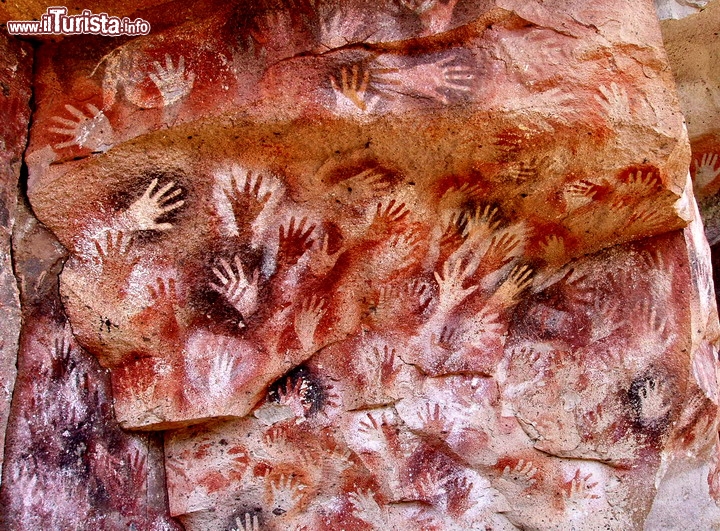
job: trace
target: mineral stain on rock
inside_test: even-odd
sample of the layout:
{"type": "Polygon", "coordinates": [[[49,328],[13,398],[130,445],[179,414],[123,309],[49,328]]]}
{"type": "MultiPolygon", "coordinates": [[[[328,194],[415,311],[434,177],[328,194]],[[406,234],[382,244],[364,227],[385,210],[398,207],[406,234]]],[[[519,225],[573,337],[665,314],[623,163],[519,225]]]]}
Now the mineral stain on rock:
{"type": "MultiPolygon", "coordinates": [[[[715,494],[717,475],[702,468],[717,451],[717,313],[712,294],[707,243],[702,237],[688,180],[689,148],[652,2],[563,3],[457,0],[207,2],[192,12],[177,1],[141,9],[154,30],[147,36],[113,41],[89,36],[42,41],[35,50],[34,112],[25,159],[28,169],[27,196],[41,225],[28,214],[16,232],[16,267],[27,304],[1,499],[8,528],[72,528],[71,500],[79,500],[77,514],[106,529],[173,529],[172,516],[189,531],[424,529],[643,529],[659,493],[674,487],[683,470],[701,477],[715,494]]],[[[710,197],[717,164],[710,143],[691,169],[698,197],[710,197]]]]}

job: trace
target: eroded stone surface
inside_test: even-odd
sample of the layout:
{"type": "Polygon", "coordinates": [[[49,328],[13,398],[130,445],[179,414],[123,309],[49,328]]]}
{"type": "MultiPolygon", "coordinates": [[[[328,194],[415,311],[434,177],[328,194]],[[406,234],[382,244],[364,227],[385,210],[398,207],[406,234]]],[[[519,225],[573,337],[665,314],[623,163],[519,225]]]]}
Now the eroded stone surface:
{"type": "MultiPolygon", "coordinates": [[[[190,529],[642,529],[645,521],[668,522],[668,500],[698,478],[706,482],[693,509],[716,526],[710,496],[717,494],[717,470],[709,458],[717,452],[717,322],[709,260],[687,175],[689,148],[651,2],[399,1],[380,3],[358,1],[220,5],[210,18],[193,17],[131,41],[67,40],[46,44],[38,51],[37,109],[28,154],[30,199],[37,214],[71,253],[59,278],[62,300],[76,341],[111,371],[116,417],[126,429],[164,430],[170,511],[190,529]]],[[[169,20],[179,20],[177,4],[167,5],[169,20]]]]}
{"type": "Polygon", "coordinates": [[[30,111],[29,105],[32,70],[32,56],[30,47],[11,40],[3,35],[0,39],[0,109],[4,118],[0,124],[0,474],[2,470],[6,426],[16,374],[16,365],[20,325],[20,304],[16,279],[13,273],[11,258],[11,240],[14,223],[22,156],[27,142],[30,111]]]}
{"type": "Polygon", "coordinates": [[[656,9],[660,20],[673,19],[681,19],[699,13],[706,7],[710,0],[655,0],[656,9]]]}
{"type": "Polygon", "coordinates": [[[22,290],[23,324],[18,361],[18,371],[7,434],[6,459],[0,496],[0,528],[21,531],[32,529],[80,529],[169,531],[181,528],[168,517],[162,462],[163,456],[161,443],[156,437],[128,434],[120,430],[113,416],[112,401],[107,376],[92,356],[82,350],[75,340],[62,308],[57,287],[66,252],[53,236],[35,220],[26,208],[20,208],[14,238],[14,262],[22,290]]]}
{"type": "MultiPolygon", "coordinates": [[[[661,485],[669,463],[688,461],[688,456],[707,455],[715,435],[714,413],[717,396],[713,347],[703,336],[694,356],[680,361],[676,353],[692,351],[689,328],[691,301],[686,299],[670,314],[664,312],[698,273],[707,287],[709,270],[691,272],[682,235],[678,233],[577,261],[562,280],[526,301],[491,371],[430,377],[408,362],[407,339],[382,331],[368,331],[360,341],[328,348],[276,384],[250,419],[172,432],[165,441],[171,513],[181,516],[189,529],[229,529],[234,522],[256,517],[269,528],[360,529],[404,528],[407,521],[426,529],[474,529],[486,524],[498,529],[566,529],[570,522],[583,529],[640,529],[655,497],[655,477],[661,485]],[[590,311],[585,300],[603,301],[608,290],[629,304],[590,311]],[[566,330],[585,330],[587,338],[573,337],[566,330]],[[683,402],[671,399],[679,393],[686,397],[683,402]],[[532,319],[545,313],[555,318],[532,319]]],[[[453,356],[445,344],[434,347],[437,356],[453,356]]],[[[666,498],[658,510],[678,514],[666,498]]],[[[717,511],[703,515],[717,526],[717,511]]],[[[707,487],[707,471],[694,464],[707,487]]]]}
{"type": "Polygon", "coordinates": [[[720,116],[719,98],[720,94],[720,80],[717,73],[719,45],[714,34],[720,21],[720,4],[713,2],[703,12],[679,21],[664,21],[662,28],[671,66],[676,79],[681,105],[685,116],[693,154],[691,169],[697,198],[704,221],[708,239],[713,245],[720,240],[720,210],[718,199],[720,191],[719,169],[720,143],[717,121],[720,116]]]}
{"type": "MultiPolygon", "coordinates": [[[[441,334],[445,321],[469,292],[458,288],[471,280],[480,287],[464,313],[485,309],[485,319],[501,320],[493,330],[500,339],[523,290],[547,280],[570,259],[619,243],[682,226],[689,217],[676,206],[684,184],[685,146],[663,68],[661,49],[647,45],[632,54],[616,53],[612,63],[598,50],[613,48],[613,37],[628,45],[639,37],[608,25],[607,35],[599,44],[589,38],[588,29],[559,11],[556,18],[526,6],[515,13],[497,6],[457,29],[450,18],[442,35],[399,42],[419,31],[407,6],[384,39],[321,52],[323,19],[303,25],[287,12],[304,40],[272,38],[268,17],[283,17],[280,11],[257,14],[250,36],[254,46],[234,48],[235,61],[258,68],[257,78],[236,78],[248,83],[243,101],[216,100],[217,78],[206,79],[191,57],[169,55],[166,67],[193,81],[181,97],[158,101],[148,116],[111,126],[123,138],[158,128],[155,118],[172,108],[204,123],[161,131],[97,157],[48,166],[58,155],[106,150],[112,142],[43,144],[65,129],[45,125],[57,119],[57,90],[53,99],[41,97],[31,151],[30,196],[39,215],[75,253],[63,275],[63,291],[76,332],[115,374],[119,417],[127,427],[165,427],[215,416],[246,415],[271,382],[323,347],[359,333],[383,286],[385,299],[411,281],[425,294],[405,332],[420,345],[441,334]],[[242,373],[214,355],[218,350],[246,352],[242,373]],[[208,119],[227,105],[246,111],[237,118],[208,119]],[[534,53],[539,41],[548,45],[546,56],[534,53]]],[[[462,370],[491,371],[498,355],[472,363],[436,361],[434,354],[418,353],[412,361],[433,375],[462,370]]],[[[132,42],[149,54],[159,41],[180,51],[187,27],[132,42]]],[[[71,56],[55,52],[40,83],[51,85],[71,56]]],[[[385,12],[351,3],[336,12],[349,18],[385,12]]],[[[105,131],[106,109],[82,136],[105,131]]],[[[103,96],[103,84],[79,75],[74,79],[103,96]]],[[[600,15],[580,11],[572,15],[578,19],[600,15]]]]}

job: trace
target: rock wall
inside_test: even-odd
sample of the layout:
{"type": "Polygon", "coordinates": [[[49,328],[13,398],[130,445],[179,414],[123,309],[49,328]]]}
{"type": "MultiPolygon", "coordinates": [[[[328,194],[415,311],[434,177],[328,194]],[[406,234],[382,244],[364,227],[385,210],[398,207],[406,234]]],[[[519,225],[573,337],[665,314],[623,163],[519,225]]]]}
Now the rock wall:
{"type": "Polygon", "coordinates": [[[121,431],[114,418],[107,375],[92,357],[75,342],[60,299],[57,280],[68,254],[52,233],[40,224],[23,198],[28,177],[21,172],[21,163],[28,139],[34,49],[30,45],[1,36],[0,81],[3,120],[0,126],[1,152],[0,221],[2,225],[0,311],[0,454],[5,459],[0,487],[0,528],[10,530],[49,529],[116,529],[161,530],[180,529],[168,518],[161,438],[153,435],[132,435],[121,431]]]}
{"type": "Polygon", "coordinates": [[[655,0],[658,17],[662,20],[673,19],[681,19],[699,13],[706,7],[710,0],[655,0]]]}
{"type": "Polygon", "coordinates": [[[720,188],[718,156],[720,141],[718,135],[717,120],[720,115],[720,91],[717,72],[718,60],[718,46],[714,34],[720,21],[720,5],[714,1],[702,13],[680,20],[668,20],[663,23],[663,34],[676,81],[682,109],[685,116],[693,153],[691,169],[696,196],[703,216],[708,238],[713,245],[720,240],[720,227],[717,199],[720,188]]]}
{"type": "Polygon", "coordinates": [[[16,374],[16,364],[20,330],[20,303],[17,283],[13,272],[11,242],[16,215],[22,158],[27,143],[32,77],[32,50],[30,46],[14,41],[3,35],[0,39],[0,108],[5,119],[0,124],[0,474],[2,470],[6,429],[16,374]]]}
{"type": "Polygon", "coordinates": [[[14,234],[13,264],[21,290],[23,321],[0,500],[6,529],[364,530],[369,529],[676,529],[689,519],[708,529],[720,526],[718,454],[717,315],[708,242],[695,201],[687,133],[653,3],[499,0],[276,1],[224,3],[208,0],[192,8],[175,1],[133,13],[153,23],[150,35],[131,39],[85,36],[41,41],[35,50],[33,119],[25,159],[28,173],[14,234]]]}

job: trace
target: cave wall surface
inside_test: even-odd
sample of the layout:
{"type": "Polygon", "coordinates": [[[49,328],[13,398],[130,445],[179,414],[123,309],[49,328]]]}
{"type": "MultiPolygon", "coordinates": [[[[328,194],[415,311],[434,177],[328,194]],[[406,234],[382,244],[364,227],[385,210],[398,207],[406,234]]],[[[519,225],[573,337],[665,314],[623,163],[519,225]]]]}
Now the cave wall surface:
{"type": "Polygon", "coordinates": [[[717,72],[720,65],[720,48],[715,35],[720,28],[720,4],[712,2],[702,12],[680,20],[665,20],[662,25],[663,35],[670,62],[677,84],[681,107],[686,118],[688,133],[692,148],[692,158],[691,169],[696,197],[702,213],[709,242],[713,245],[720,241],[720,209],[718,197],[720,190],[720,164],[717,157],[720,152],[720,134],[717,124],[720,117],[720,79],[717,72]]]}
{"type": "MultiPolygon", "coordinates": [[[[86,36],[41,39],[34,46],[33,112],[28,141],[18,136],[15,161],[24,148],[26,167],[13,231],[13,268],[2,269],[21,287],[22,332],[9,348],[8,376],[18,358],[0,495],[0,524],[9,529],[365,530],[538,529],[676,529],[691,520],[704,529],[720,528],[717,359],[718,319],[713,285],[706,186],[699,186],[698,167],[717,164],[699,152],[693,139],[713,132],[691,121],[679,70],[679,99],[653,2],[484,0],[296,0],[228,3],[206,0],[121,9],[152,22],[151,34],[133,39],[86,36]]],[[[8,89],[21,111],[7,124],[27,132],[29,58],[24,79],[8,89]]],[[[13,206],[19,168],[6,179],[13,206]]],[[[19,318],[6,325],[18,336],[19,318]]]]}
{"type": "Polygon", "coordinates": [[[655,2],[658,18],[661,20],[678,20],[701,12],[709,4],[711,0],[655,0],[655,2]]]}
{"type": "Polygon", "coordinates": [[[6,428],[16,375],[16,359],[20,330],[20,301],[16,279],[13,273],[11,246],[12,234],[16,216],[16,204],[18,200],[18,187],[23,153],[27,142],[32,78],[32,50],[30,46],[10,39],[3,34],[0,38],[0,107],[5,118],[0,125],[0,474],[2,469],[6,428]]]}

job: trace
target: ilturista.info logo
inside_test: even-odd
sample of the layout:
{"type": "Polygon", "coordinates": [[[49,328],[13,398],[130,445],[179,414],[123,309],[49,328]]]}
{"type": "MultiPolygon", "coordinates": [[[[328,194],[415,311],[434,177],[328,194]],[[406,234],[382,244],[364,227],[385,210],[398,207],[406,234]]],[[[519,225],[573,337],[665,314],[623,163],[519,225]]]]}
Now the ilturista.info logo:
{"type": "Polygon", "coordinates": [[[86,8],[81,14],[69,15],[66,7],[60,6],[54,6],[48,8],[45,14],[41,15],[40,20],[34,21],[7,21],[8,33],[12,35],[75,35],[88,34],[108,36],[119,36],[123,35],[130,36],[147,35],[150,31],[150,23],[140,18],[132,20],[127,17],[120,18],[115,16],[110,16],[106,13],[95,14],[86,8]]]}

